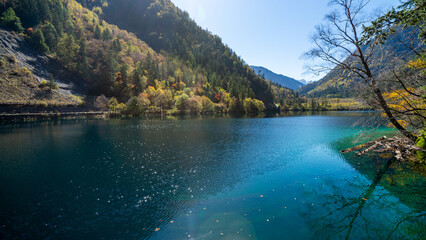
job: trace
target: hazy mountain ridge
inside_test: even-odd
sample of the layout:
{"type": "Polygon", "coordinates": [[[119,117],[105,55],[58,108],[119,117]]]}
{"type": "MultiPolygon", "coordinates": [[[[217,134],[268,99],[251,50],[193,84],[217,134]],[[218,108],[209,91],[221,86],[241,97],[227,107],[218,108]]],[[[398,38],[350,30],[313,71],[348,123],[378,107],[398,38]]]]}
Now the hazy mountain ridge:
{"type": "Polygon", "coordinates": [[[269,80],[282,86],[293,90],[296,90],[304,86],[304,84],[297,80],[293,78],[285,76],[284,75],[275,73],[268,69],[264,67],[258,66],[249,66],[259,75],[264,75],[265,79],[269,80]]]}
{"type": "MultiPolygon", "coordinates": [[[[393,35],[391,35],[384,45],[380,45],[376,47],[372,56],[369,62],[373,74],[377,79],[388,77],[390,73],[390,70],[403,66],[409,59],[414,57],[414,52],[409,48],[418,49],[425,47],[417,37],[418,33],[415,29],[407,28],[405,29],[400,29],[393,35]]],[[[355,76],[336,67],[330,71],[327,75],[318,81],[314,82],[302,87],[298,90],[300,94],[310,97],[338,97],[342,98],[351,97],[355,97],[359,95],[359,91],[365,87],[365,83],[360,78],[355,76]]],[[[349,58],[345,61],[352,61],[349,58]]],[[[384,84],[385,85],[389,86],[389,83],[384,84]]]]}
{"type": "Polygon", "coordinates": [[[296,80],[304,84],[305,85],[309,84],[313,82],[315,82],[311,80],[299,79],[301,80],[296,80]]]}

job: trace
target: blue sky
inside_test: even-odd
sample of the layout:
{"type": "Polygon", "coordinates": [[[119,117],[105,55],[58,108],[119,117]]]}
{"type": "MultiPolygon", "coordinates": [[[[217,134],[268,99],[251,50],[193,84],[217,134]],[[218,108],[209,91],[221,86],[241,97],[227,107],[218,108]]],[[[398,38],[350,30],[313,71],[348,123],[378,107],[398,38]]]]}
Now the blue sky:
{"type": "MultiPolygon", "coordinates": [[[[330,10],[328,4],[329,0],[170,0],[179,8],[188,12],[191,17],[202,27],[221,37],[224,43],[229,46],[250,65],[263,66],[275,72],[299,79],[315,80],[319,77],[304,73],[305,60],[300,59],[301,55],[312,47],[310,36],[313,32],[315,26],[322,22],[323,18],[330,10]]],[[[399,5],[399,0],[372,0],[369,9],[374,12],[378,10],[384,11],[393,6],[399,5]]]]}

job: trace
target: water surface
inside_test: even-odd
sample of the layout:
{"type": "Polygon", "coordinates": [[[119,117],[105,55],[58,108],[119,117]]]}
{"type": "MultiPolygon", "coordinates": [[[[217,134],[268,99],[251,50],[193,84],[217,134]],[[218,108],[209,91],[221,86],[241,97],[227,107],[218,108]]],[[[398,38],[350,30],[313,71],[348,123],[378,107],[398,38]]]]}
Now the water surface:
{"type": "MultiPolygon", "coordinates": [[[[362,158],[340,154],[339,150],[353,145],[356,138],[364,128],[353,125],[367,115],[359,113],[330,113],[320,115],[298,114],[272,118],[242,118],[143,120],[72,120],[6,125],[0,127],[0,238],[7,239],[259,239],[420,239],[425,235],[426,189],[424,169],[418,166],[396,163],[374,155],[362,158]]],[[[379,129],[377,135],[392,134],[389,129],[379,129]]]]}

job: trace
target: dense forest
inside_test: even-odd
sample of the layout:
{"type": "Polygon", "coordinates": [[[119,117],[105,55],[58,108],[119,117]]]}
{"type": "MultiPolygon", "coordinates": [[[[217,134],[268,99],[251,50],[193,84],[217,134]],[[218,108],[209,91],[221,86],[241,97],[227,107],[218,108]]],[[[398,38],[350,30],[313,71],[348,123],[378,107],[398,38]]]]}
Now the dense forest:
{"type": "Polygon", "coordinates": [[[218,86],[226,90],[233,96],[238,96],[242,97],[253,94],[250,89],[252,89],[257,97],[267,104],[272,104],[272,97],[266,83],[260,80],[257,76],[232,49],[223,44],[219,36],[214,35],[198,26],[189,16],[187,12],[184,12],[177,8],[168,0],[153,0],[137,1],[133,0],[89,1],[79,0],[80,3],[88,7],[102,7],[102,17],[107,21],[136,34],[141,39],[147,43],[158,52],[164,52],[185,62],[192,68],[197,69],[206,76],[213,88],[218,86]]]}
{"type": "Polygon", "coordinates": [[[179,10],[170,1],[138,1],[137,8],[131,7],[127,1],[120,1],[120,6],[115,6],[116,1],[85,1],[63,0],[10,0],[1,6],[2,16],[2,25],[20,33],[28,39],[32,46],[58,60],[70,71],[79,77],[89,95],[106,95],[99,99],[98,106],[105,106],[105,98],[114,98],[111,102],[129,103],[133,96],[138,100],[133,102],[152,112],[173,111],[210,112],[215,110],[219,112],[253,112],[264,111],[266,107],[273,108],[273,94],[269,84],[257,75],[228,47],[223,44],[219,37],[213,35],[197,26],[195,22],[189,18],[188,14],[179,10]],[[128,9],[136,9],[146,11],[142,20],[128,19],[141,24],[131,27],[114,20],[114,16],[108,17],[113,8],[117,18],[125,19],[132,16],[128,9]],[[110,24],[103,19],[113,22],[121,27],[137,34],[135,35],[110,24]],[[136,36],[146,36],[141,40],[136,36]],[[160,34],[159,29],[167,31],[160,34]]]}

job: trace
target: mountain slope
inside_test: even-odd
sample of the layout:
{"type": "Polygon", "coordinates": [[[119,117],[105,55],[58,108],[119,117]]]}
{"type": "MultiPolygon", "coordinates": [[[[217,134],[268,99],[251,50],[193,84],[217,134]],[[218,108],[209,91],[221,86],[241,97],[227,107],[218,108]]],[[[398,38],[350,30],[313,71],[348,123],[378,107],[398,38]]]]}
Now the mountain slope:
{"type": "Polygon", "coordinates": [[[54,105],[77,105],[78,101],[70,95],[73,94],[81,94],[80,90],[75,85],[75,80],[72,75],[52,59],[44,55],[40,54],[28,45],[24,39],[18,35],[5,30],[0,30],[0,104],[7,104],[54,105]],[[48,86],[43,86],[42,82],[49,82],[50,74],[54,74],[56,77],[55,82],[59,88],[58,91],[51,91],[48,86]]]}
{"type": "MultiPolygon", "coordinates": [[[[384,45],[377,46],[372,56],[368,62],[373,74],[378,80],[382,82],[381,86],[388,87],[396,86],[393,82],[387,79],[391,73],[391,70],[403,66],[410,58],[414,57],[414,53],[410,48],[419,50],[418,49],[425,47],[418,38],[418,32],[414,29],[399,29],[395,34],[391,35],[384,45]]],[[[360,78],[350,74],[336,67],[336,68],[330,71],[325,77],[318,81],[309,84],[299,89],[299,93],[311,97],[337,97],[342,98],[351,97],[355,97],[359,95],[361,90],[365,88],[365,84],[360,78]]],[[[345,60],[350,62],[354,60],[349,58],[345,60]]]]}
{"type": "Polygon", "coordinates": [[[41,53],[46,53],[63,68],[72,74],[75,81],[80,82],[87,94],[99,96],[103,94],[110,98],[114,97],[123,104],[136,95],[146,110],[152,112],[186,112],[190,109],[200,113],[203,103],[209,111],[217,109],[221,111],[244,111],[242,101],[260,99],[268,106],[273,106],[273,95],[270,85],[245,64],[231,49],[223,44],[219,38],[202,29],[185,13],[179,10],[169,0],[113,1],[92,0],[88,1],[62,0],[11,0],[0,6],[0,14],[16,15],[16,19],[21,19],[24,29],[14,29],[41,53]],[[118,22],[122,28],[108,22],[118,22]],[[131,29],[136,35],[123,29],[131,29]]]}
{"type": "Polygon", "coordinates": [[[241,99],[247,97],[255,97],[261,100],[267,105],[273,105],[273,96],[268,84],[255,74],[234,51],[224,44],[218,36],[212,34],[198,26],[189,16],[186,12],[180,10],[169,0],[97,0],[93,1],[79,0],[84,5],[90,7],[94,6],[102,7],[102,17],[108,22],[134,33],[156,51],[160,52],[178,59],[188,64],[189,67],[200,70],[207,80],[208,84],[212,88],[205,88],[204,91],[211,97],[218,93],[217,88],[223,88],[232,95],[241,99]]]}
{"type": "Polygon", "coordinates": [[[295,79],[279,74],[277,74],[273,72],[266,68],[258,66],[249,66],[259,75],[263,75],[266,79],[278,84],[284,87],[291,89],[296,90],[303,86],[305,85],[295,79]]]}

